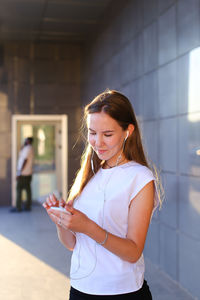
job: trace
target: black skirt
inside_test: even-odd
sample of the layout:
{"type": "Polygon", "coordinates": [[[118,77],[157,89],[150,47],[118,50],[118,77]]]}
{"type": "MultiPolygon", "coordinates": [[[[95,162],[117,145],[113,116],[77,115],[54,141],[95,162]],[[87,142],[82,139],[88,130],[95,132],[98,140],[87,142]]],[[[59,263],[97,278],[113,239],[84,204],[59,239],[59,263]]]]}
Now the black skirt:
{"type": "Polygon", "coordinates": [[[94,295],[83,293],[71,287],[69,300],[111,300],[115,299],[134,300],[152,300],[152,296],[147,283],[145,279],[142,288],[137,291],[129,293],[124,294],[110,295],[94,295]]]}

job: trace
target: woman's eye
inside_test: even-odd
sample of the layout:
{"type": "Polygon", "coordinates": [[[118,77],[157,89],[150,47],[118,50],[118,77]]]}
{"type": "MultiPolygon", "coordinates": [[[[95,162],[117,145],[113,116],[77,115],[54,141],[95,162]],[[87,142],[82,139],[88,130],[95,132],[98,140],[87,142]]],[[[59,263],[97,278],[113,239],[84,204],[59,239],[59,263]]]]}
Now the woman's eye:
{"type": "Polygon", "coordinates": [[[113,135],[106,135],[105,133],[105,137],[111,137],[113,135]]]}
{"type": "Polygon", "coordinates": [[[96,133],[92,132],[88,133],[91,135],[96,135],[96,133]]]}

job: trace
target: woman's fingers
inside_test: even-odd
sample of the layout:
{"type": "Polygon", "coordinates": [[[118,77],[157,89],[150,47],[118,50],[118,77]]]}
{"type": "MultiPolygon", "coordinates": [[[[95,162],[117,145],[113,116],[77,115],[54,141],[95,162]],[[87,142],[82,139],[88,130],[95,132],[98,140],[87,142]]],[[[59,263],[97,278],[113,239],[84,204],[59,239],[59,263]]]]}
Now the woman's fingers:
{"type": "Polygon", "coordinates": [[[44,208],[47,208],[48,206],[46,202],[46,201],[42,204],[44,208]]]}
{"type": "Polygon", "coordinates": [[[64,200],[65,199],[60,199],[59,202],[59,206],[64,207],[65,207],[66,203],[64,200]]]}
{"type": "Polygon", "coordinates": [[[50,205],[51,207],[51,201],[50,197],[47,197],[45,202],[43,203],[43,207],[48,208],[50,205]]]}
{"type": "Polygon", "coordinates": [[[63,212],[58,210],[51,209],[52,206],[55,206],[56,197],[55,196],[53,197],[48,197],[43,205],[46,209],[48,214],[51,219],[56,225],[65,229],[71,230],[75,232],[84,232],[88,222],[88,217],[77,209],[73,208],[72,203],[67,203],[67,205],[63,199],[59,201],[59,206],[65,207],[66,211],[67,212],[63,212]]]}
{"type": "Polygon", "coordinates": [[[58,201],[54,194],[50,194],[46,199],[47,200],[43,203],[43,207],[47,208],[46,209],[52,206],[57,206],[58,202],[58,201]]]}
{"type": "Polygon", "coordinates": [[[56,206],[58,204],[58,200],[54,194],[50,194],[50,198],[53,205],[56,206]]]}
{"type": "Polygon", "coordinates": [[[43,206],[46,210],[50,218],[56,225],[65,229],[69,229],[67,227],[67,225],[69,222],[66,217],[66,215],[70,216],[70,214],[66,212],[62,212],[58,210],[54,210],[50,208],[55,206],[58,207],[65,207],[66,203],[63,199],[58,200],[55,196],[54,194],[50,194],[46,199],[46,200],[43,204],[43,206]]]}
{"type": "Polygon", "coordinates": [[[56,225],[61,226],[61,218],[48,210],[48,214],[51,219],[56,225]]]}
{"type": "Polygon", "coordinates": [[[76,210],[71,206],[67,204],[66,203],[66,207],[65,205],[67,211],[73,215],[74,214],[76,210]]]}
{"type": "Polygon", "coordinates": [[[63,213],[59,211],[51,209],[51,206],[48,211],[48,213],[54,215],[59,218],[59,216],[60,218],[63,213]]]}
{"type": "Polygon", "coordinates": [[[73,204],[73,200],[71,200],[67,202],[67,205],[71,206],[72,208],[73,204]]]}
{"type": "Polygon", "coordinates": [[[66,218],[68,217],[66,216],[71,216],[72,214],[65,209],[67,208],[64,208],[64,211],[60,211],[59,209],[56,210],[50,207],[48,211],[48,212],[53,214],[59,218],[65,219],[66,218]]]}
{"type": "Polygon", "coordinates": [[[52,211],[51,208],[47,211],[51,219],[56,225],[65,229],[68,229],[69,226],[68,226],[70,222],[69,221],[70,215],[62,212],[56,211],[52,211]]]}

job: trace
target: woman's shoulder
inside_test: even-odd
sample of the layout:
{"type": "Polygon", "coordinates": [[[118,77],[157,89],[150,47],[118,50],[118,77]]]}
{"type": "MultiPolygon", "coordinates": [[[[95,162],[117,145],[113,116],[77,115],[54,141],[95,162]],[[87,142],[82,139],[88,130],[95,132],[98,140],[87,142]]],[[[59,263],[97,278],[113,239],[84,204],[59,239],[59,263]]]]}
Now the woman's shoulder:
{"type": "Polygon", "coordinates": [[[130,170],[145,171],[149,170],[150,172],[150,169],[148,167],[141,164],[135,161],[128,161],[127,163],[120,165],[121,169],[123,169],[127,171],[130,170]]]}
{"type": "Polygon", "coordinates": [[[134,161],[130,161],[120,166],[122,171],[125,173],[133,176],[133,175],[149,176],[154,177],[153,174],[153,173],[150,168],[134,161]]]}

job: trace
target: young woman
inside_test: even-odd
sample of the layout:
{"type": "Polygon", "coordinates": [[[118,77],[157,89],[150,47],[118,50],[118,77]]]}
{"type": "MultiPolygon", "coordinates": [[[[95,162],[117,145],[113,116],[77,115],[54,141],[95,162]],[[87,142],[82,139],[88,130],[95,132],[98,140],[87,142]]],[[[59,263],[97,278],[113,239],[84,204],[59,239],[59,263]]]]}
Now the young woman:
{"type": "Polygon", "coordinates": [[[70,300],[93,299],[152,299],[150,290],[144,278],[144,267],[143,250],[148,229],[153,212],[160,200],[156,186],[156,179],[149,167],[144,152],[138,125],[133,109],[128,99],[117,91],[111,90],[98,95],[85,109],[85,120],[87,127],[88,136],[86,148],[82,157],[81,166],[70,192],[67,204],[61,199],[60,203],[54,196],[47,199],[44,205],[50,217],[57,227],[59,239],[65,247],[73,251],[70,274],[71,282],[70,300]],[[65,212],[55,211],[50,207],[59,205],[65,208],[65,212]]]}

